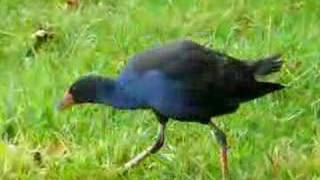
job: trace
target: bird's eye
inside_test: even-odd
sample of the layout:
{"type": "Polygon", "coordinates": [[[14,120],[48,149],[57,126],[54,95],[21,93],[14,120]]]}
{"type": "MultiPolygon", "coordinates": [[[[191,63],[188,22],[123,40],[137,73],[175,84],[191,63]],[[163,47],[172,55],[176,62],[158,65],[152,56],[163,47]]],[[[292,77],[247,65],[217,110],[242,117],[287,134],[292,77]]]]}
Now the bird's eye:
{"type": "Polygon", "coordinates": [[[72,92],[76,91],[76,89],[73,85],[70,89],[70,92],[72,92]]]}

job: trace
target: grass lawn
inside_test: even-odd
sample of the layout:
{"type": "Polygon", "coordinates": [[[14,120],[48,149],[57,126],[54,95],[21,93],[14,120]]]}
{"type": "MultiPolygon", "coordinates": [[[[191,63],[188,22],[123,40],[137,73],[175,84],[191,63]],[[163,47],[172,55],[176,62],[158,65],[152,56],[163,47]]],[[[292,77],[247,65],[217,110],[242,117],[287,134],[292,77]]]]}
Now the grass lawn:
{"type": "Polygon", "coordinates": [[[0,0],[0,167],[0,179],[179,179],[184,180],[221,179],[217,144],[210,134],[210,128],[199,124],[170,121],[167,129],[165,146],[157,153],[126,174],[117,175],[116,169],[151,143],[157,133],[158,123],[150,111],[124,111],[96,105],[87,105],[75,107],[70,111],[58,112],[53,108],[68,86],[81,75],[95,73],[116,77],[125,66],[129,57],[136,53],[169,41],[180,39],[191,39],[195,41],[243,59],[255,59],[282,52],[285,64],[281,72],[268,77],[267,80],[280,82],[288,86],[286,90],[269,95],[241,106],[236,114],[215,118],[219,125],[227,134],[230,147],[229,156],[232,179],[320,179],[320,29],[320,1],[312,0],[271,0],[267,1],[247,0],[127,0],[120,1],[106,0],[83,0],[79,9],[63,9],[63,0],[42,1],[24,0],[0,0]],[[26,53],[35,41],[31,36],[41,24],[47,24],[55,34],[53,39],[44,44],[33,56],[26,57],[26,53]]]}

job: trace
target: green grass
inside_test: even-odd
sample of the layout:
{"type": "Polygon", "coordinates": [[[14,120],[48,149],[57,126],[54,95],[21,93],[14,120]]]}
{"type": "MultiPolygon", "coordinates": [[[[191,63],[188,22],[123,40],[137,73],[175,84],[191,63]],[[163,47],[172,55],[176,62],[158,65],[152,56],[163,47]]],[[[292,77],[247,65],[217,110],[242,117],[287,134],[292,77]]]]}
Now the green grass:
{"type": "Polygon", "coordinates": [[[117,175],[115,169],[124,163],[152,142],[157,131],[158,124],[150,111],[120,111],[107,107],[86,105],[64,112],[56,112],[54,106],[69,85],[79,76],[93,72],[114,77],[121,72],[129,57],[135,53],[171,40],[187,38],[223,51],[240,58],[254,59],[281,52],[286,64],[281,72],[267,79],[289,85],[285,91],[273,94],[243,105],[237,113],[217,118],[218,125],[227,133],[230,146],[230,166],[232,179],[320,179],[320,56],[319,1],[305,0],[272,0],[268,1],[244,0],[221,1],[217,0],[139,0],[117,1],[84,0],[80,9],[73,11],[62,10],[63,1],[1,0],[0,5],[0,127],[0,179],[182,179],[220,179],[218,147],[215,141],[211,136],[209,127],[198,124],[170,121],[166,134],[165,147],[149,158],[136,168],[123,175],[117,175]],[[33,42],[30,36],[40,24],[50,24],[56,34],[55,39],[44,45],[34,58],[25,58],[25,54],[33,42]],[[41,151],[43,161],[40,165],[31,158],[34,151],[41,151]]]}

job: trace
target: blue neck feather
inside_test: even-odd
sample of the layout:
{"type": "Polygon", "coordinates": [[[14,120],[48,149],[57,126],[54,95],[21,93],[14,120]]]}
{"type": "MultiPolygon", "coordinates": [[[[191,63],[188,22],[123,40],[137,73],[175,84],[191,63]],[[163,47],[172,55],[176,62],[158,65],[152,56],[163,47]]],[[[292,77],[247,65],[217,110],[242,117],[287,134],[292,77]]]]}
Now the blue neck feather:
{"type": "Polygon", "coordinates": [[[97,87],[96,102],[101,104],[110,105],[116,108],[123,109],[134,109],[143,108],[144,104],[143,102],[130,94],[130,92],[126,91],[121,84],[117,81],[109,79],[106,79],[104,83],[103,82],[101,86],[97,87]]]}

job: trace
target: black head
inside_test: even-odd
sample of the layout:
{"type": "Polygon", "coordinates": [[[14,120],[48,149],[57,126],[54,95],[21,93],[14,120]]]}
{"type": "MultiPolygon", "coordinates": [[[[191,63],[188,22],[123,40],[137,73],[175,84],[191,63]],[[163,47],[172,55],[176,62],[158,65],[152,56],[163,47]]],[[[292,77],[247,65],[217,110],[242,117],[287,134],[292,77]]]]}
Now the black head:
{"type": "Polygon", "coordinates": [[[63,99],[59,106],[60,110],[70,106],[74,104],[87,103],[93,103],[97,102],[99,97],[99,93],[105,89],[104,87],[110,86],[111,87],[113,83],[113,80],[104,78],[105,77],[94,75],[89,75],[80,78],[72,84],[65,94],[63,99]]]}

